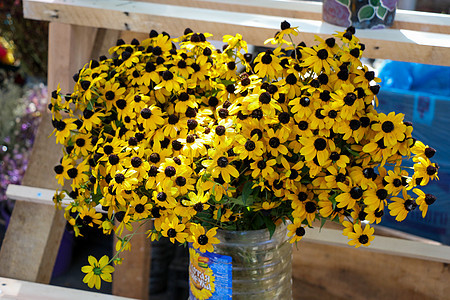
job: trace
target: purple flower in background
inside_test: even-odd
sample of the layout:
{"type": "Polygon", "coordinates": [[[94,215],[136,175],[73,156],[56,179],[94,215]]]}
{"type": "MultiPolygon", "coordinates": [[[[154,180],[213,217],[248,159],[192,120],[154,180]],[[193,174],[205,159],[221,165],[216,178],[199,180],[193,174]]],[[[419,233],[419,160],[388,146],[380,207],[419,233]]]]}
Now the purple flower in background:
{"type": "Polygon", "coordinates": [[[25,87],[26,91],[25,96],[21,99],[13,99],[19,104],[23,102],[23,109],[11,112],[16,121],[16,125],[10,131],[0,132],[3,138],[0,142],[0,201],[4,201],[8,200],[6,196],[6,189],[9,184],[20,184],[24,175],[28,165],[28,161],[37,130],[41,117],[40,111],[44,110],[47,96],[47,90],[45,85],[41,83],[25,87]]]}
{"type": "Polygon", "coordinates": [[[381,0],[382,6],[386,7],[387,9],[391,11],[395,9],[397,4],[398,0],[381,0]]]}
{"type": "Polygon", "coordinates": [[[351,13],[348,7],[341,3],[336,0],[324,0],[323,7],[323,20],[329,23],[345,27],[348,27],[352,24],[350,19],[351,13]]]}

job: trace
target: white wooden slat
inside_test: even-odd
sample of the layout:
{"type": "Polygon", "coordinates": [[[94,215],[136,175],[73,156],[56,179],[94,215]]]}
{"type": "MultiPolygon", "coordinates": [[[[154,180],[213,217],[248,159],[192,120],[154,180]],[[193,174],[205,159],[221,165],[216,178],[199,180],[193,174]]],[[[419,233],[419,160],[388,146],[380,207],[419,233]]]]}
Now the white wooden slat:
{"type": "MultiPolygon", "coordinates": [[[[446,263],[450,263],[450,247],[448,246],[425,243],[418,241],[414,241],[395,238],[382,236],[375,236],[375,238],[368,247],[362,246],[357,249],[383,253],[387,254],[413,258],[441,262],[446,263]]],[[[317,227],[315,228],[307,228],[305,236],[302,240],[323,244],[330,245],[353,248],[353,246],[348,245],[349,239],[343,235],[341,230],[323,228],[321,229],[317,227]]]]}
{"type": "Polygon", "coordinates": [[[72,300],[76,299],[85,300],[130,300],[133,298],[128,298],[111,295],[92,292],[49,285],[30,282],[2,277],[0,277],[0,299],[9,300],[72,300]]]}
{"type": "MultiPolygon", "coordinates": [[[[307,44],[313,44],[316,35],[325,38],[338,31],[342,32],[343,28],[322,22],[320,14],[301,11],[295,12],[285,9],[262,7],[256,8],[256,1],[251,1],[255,8],[244,3],[240,5],[215,2],[221,0],[195,0],[184,2],[180,0],[156,0],[149,2],[114,0],[23,0],[25,18],[100,28],[106,28],[124,31],[131,31],[133,35],[139,39],[146,38],[150,29],[169,32],[175,36],[180,36],[186,27],[212,33],[215,39],[221,39],[222,35],[240,33],[249,44],[256,45],[262,45],[264,41],[278,31],[281,21],[286,19],[293,26],[298,26],[300,30],[299,40],[303,40],[307,44]]],[[[387,59],[441,65],[450,65],[450,26],[441,26],[430,24],[421,24],[409,21],[397,24],[395,28],[375,30],[358,30],[357,36],[366,46],[364,57],[387,59]]],[[[450,16],[438,17],[443,20],[445,24],[449,23],[450,16]]],[[[263,0],[266,6],[277,1],[263,0]]]]}
{"type": "MultiPolygon", "coordinates": [[[[5,195],[11,199],[21,201],[27,201],[47,205],[55,205],[53,201],[53,197],[55,193],[55,190],[26,186],[19,185],[9,184],[5,195]]],[[[66,207],[69,203],[73,201],[69,196],[65,196],[62,201],[62,207],[66,207]]],[[[95,207],[96,211],[104,213],[100,205],[95,207]]]]}
{"type": "MultiPolygon", "coordinates": [[[[129,14],[144,14],[162,17],[169,17],[190,20],[200,20],[208,22],[232,25],[236,25],[267,29],[279,30],[280,22],[285,17],[281,16],[273,16],[199,8],[144,2],[139,2],[118,0],[27,0],[23,4],[35,2],[44,3],[55,5],[60,5],[82,7],[89,9],[102,10],[105,15],[107,10],[125,12],[129,14]]],[[[416,43],[414,44],[441,47],[450,47],[450,39],[447,34],[431,33],[422,34],[418,31],[391,29],[381,29],[379,30],[358,30],[358,37],[362,39],[374,39],[395,42],[416,43]],[[413,38],[416,36],[420,38],[413,38]]],[[[288,20],[292,26],[298,26],[302,32],[317,34],[331,34],[342,29],[342,27],[336,26],[317,20],[307,20],[290,18],[288,20]]],[[[436,18],[446,25],[450,25],[450,17],[446,17],[436,18]]],[[[55,10],[46,10],[49,19],[55,16],[55,10]]],[[[142,28],[135,28],[135,30],[147,32],[148,28],[145,23],[142,28]]],[[[27,7],[24,5],[25,15],[27,18],[27,7]]],[[[266,4],[270,1],[265,1],[266,4]]]]}

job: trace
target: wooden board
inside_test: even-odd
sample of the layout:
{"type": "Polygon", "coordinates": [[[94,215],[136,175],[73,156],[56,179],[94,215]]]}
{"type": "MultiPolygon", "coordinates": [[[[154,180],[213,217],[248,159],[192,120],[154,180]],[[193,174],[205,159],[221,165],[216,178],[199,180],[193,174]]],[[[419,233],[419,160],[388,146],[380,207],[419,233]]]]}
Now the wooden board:
{"type": "MultiPolygon", "coordinates": [[[[149,283],[151,263],[151,244],[150,239],[147,239],[145,232],[151,228],[151,222],[148,222],[138,229],[139,234],[136,234],[131,241],[131,250],[123,252],[121,256],[124,260],[123,264],[115,266],[115,271],[113,277],[113,287],[112,291],[114,295],[125,296],[145,300],[149,298],[149,283]]],[[[113,248],[114,250],[117,239],[115,236],[113,248]]],[[[123,236],[130,233],[125,229],[123,236]]],[[[137,228],[138,224],[134,222],[134,227],[137,228]]]]}
{"type": "MultiPolygon", "coordinates": [[[[258,14],[257,10],[249,12],[241,12],[220,10],[215,8],[199,8],[182,5],[177,2],[173,5],[156,3],[119,0],[98,1],[24,0],[24,13],[27,18],[74,24],[81,24],[88,26],[147,33],[152,29],[159,31],[166,31],[175,36],[181,35],[186,27],[190,27],[195,31],[206,31],[212,33],[219,40],[223,35],[241,33],[247,42],[254,45],[262,45],[266,39],[272,37],[279,28],[281,21],[286,19],[294,26],[299,26],[302,33],[299,38],[310,45],[314,43],[314,36],[328,37],[333,33],[344,28],[325,23],[317,19],[288,18],[276,15],[258,14]]],[[[443,26],[440,31],[445,33],[424,32],[402,28],[373,30],[359,30],[357,35],[366,46],[365,56],[373,58],[386,58],[396,60],[445,65],[450,65],[450,40],[448,32],[450,25],[450,17],[446,15],[427,18],[407,19],[408,23],[421,23],[425,28],[429,25],[443,26]],[[428,22],[423,24],[424,20],[428,22]]],[[[286,1],[271,1],[276,8],[286,1]]],[[[209,1],[196,1],[200,3],[209,1]]]]}
{"type": "MultiPolygon", "coordinates": [[[[163,3],[173,5],[182,5],[192,7],[212,9],[227,11],[241,12],[275,16],[280,16],[280,18],[297,19],[322,20],[322,2],[290,0],[275,1],[273,0],[248,0],[244,1],[238,0],[192,0],[188,1],[180,0],[137,0],[143,2],[163,3]]],[[[431,13],[407,10],[398,10],[397,8],[394,23],[391,28],[440,33],[450,34],[449,20],[445,14],[431,13]]]]}
{"type": "MultiPolygon", "coordinates": [[[[52,206],[29,202],[17,202],[13,211],[10,223],[6,233],[0,253],[0,276],[44,283],[50,282],[52,272],[65,224],[62,211],[58,211],[52,206]]],[[[67,92],[73,84],[72,77],[82,63],[89,59],[95,38],[96,29],[87,27],[72,25],[51,23],[49,30],[49,63],[48,86],[56,89],[57,84],[61,83],[62,92],[67,92]]],[[[28,167],[22,183],[28,186],[52,189],[60,189],[54,177],[53,167],[58,163],[61,156],[61,146],[55,144],[54,137],[48,138],[53,129],[51,122],[51,116],[45,110],[42,114],[41,122],[37,133],[28,167]]]]}
{"type": "Polygon", "coordinates": [[[293,299],[331,299],[340,300],[346,299],[367,300],[391,299],[402,300],[449,299],[450,291],[450,271],[449,264],[387,254],[323,244],[303,240],[298,243],[298,249],[294,244],[293,263],[293,299]]]}
{"type": "Polygon", "coordinates": [[[103,294],[67,288],[18,280],[8,278],[0,277],[0,299],[11,300],[15,299],[20,300],[20,299],[33,300],[71,300],[75,299],[90,300],[131,300],[131,298],[120,297],[107,294],[103,294]]]}

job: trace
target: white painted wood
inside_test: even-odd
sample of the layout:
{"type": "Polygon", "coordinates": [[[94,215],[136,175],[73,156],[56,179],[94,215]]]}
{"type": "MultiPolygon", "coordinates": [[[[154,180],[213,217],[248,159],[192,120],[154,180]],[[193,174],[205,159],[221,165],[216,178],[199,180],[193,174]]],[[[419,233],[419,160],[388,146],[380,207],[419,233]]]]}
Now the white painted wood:
{"type": "MultiPolygon", "coordinates": [[[[12,199],[22,201],[27,201],[37,203],[50,205],[54,205],[53,198],[55,191],[50,189],[32,187],[19,185],[9,184],[6,192],[6,196],[12,199]]],[[[63,205],[68,205],[72,199],[66,196],[63,200],[63,205]]]]}
{"type": "MultiPolygon", "coordinates": [[[[55,193],[55,190],[43,188],[39,188],[19,185],[9,184],[6,192],[6,196],[12,199],[20,201],[25,201],[47,205],[56,205],[53,201],[53,197],[55,193]]],[[[62,207],[66,207],[69,203],[73,201],[69,196],[65,196],[62,201],[62,207]]],[[[99,204],[95,208],[97,212],[104,212],[99,204]]]]}
{"type": "MultiPolygon", "coordinates": [[[[375,238],[368,247],[362,246],[357,249],[383,253],[385,254],[401,256],[446,263],[450,263],[450,247],[448,246],[425,243],[418,241],[414,241],[395,238],[382,236],[375,236],[375,238]]],[[[323,228],[321,229],[317,227],[315,228],[307,228],[305,236],[302,238],[306,241],[322,244],[354,248],[348,245],[349,239],[343,235],[341,230],[323,228]]]]}
{"type": "MultiPolygon", "coordinates": [[[[131,19],[130,14],[144,14],[150,16],[168,17],[194,21],[198,20],[226,25],[236,25],[267,29],[279,30],[280,20],[286,19],[282,16],[274,16],[237,12],[190,7],[186,6],[168,5],[156,3],[118,0],[24,0],[24,17],[33,18],[32,12],[27,9],[27,4],[36,3],[47,4],[48,9],[42,11],[44,19],[58,21],[54,16],[59,14],[58,10],[61,6],[83,8],[91,10],[101,10],[103,15],[107,15],[107,10],[124,12],[123,19],[131,19]],[[51,9],[52,5],[56,9],[51,9]]],[[[381,29],[377,30],[358,30],[358,38],[363,39],[374,39],[384,41],[411,43],[421,45],[441,47],[450,47],[450,38],[449,34],[431,33],[423,33],[419,31],[392,29],[381,29]]],[[[310,20],[291,18],[286,18],[294,26],[298,26],[302,32],[317,34],[331,34],[342,29],[342,27],[336,26],[317,20],[310,20]]],[[[431,14],[426,17],[422,14],[410,14],[405,12],[399,15],[406,21],[436,22],[441,25],[450,26],[450,16],[446,15],[431,14]]],[[[270,3],[275,7],[294,4],[283,1],[266,1],[262,1],[267,7],[270,3]]],[[[142,28],[133,28],[134,31],[148,32],[148,24],[142,24],[142,28]]],[[[318,9],[316,4],[299,3],[304,10],[306,7],[318,9]]],[[[80,22],[90,22],[80,18],[80,22]]],[[[257,5],[256,1],[252,1],[253,5],[257,5]]],[[[125,23],[118,20],[118,24],[125,23]]]]}
{"type": "Polygon", "coordinates": [[[128,300],[133,298],[128,298],[86,291],[55,286],[24,281],[2,277],[0,277],[0,299],[3,300],[128,300]]]}

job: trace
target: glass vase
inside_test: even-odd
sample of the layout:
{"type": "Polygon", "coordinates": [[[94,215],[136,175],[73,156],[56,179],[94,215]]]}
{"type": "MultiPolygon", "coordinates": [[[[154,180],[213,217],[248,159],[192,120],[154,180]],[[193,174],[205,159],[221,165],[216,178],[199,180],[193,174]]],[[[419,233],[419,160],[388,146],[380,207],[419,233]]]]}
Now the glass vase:
{"type": "Polygon", "coordinates": [[[271,238],[268,230],[238,231],[230,231],[218,230],[217,237],[221,242],[214,246],[214,253],[203,253],[190,248],[190,300],[205,299],[241,299],[245,300],[256,299],[260,300],[269,299],[292,299],[292,244],[288,243],[287,228],[285,224],[280,224],[276,229],[271,238]]]}

